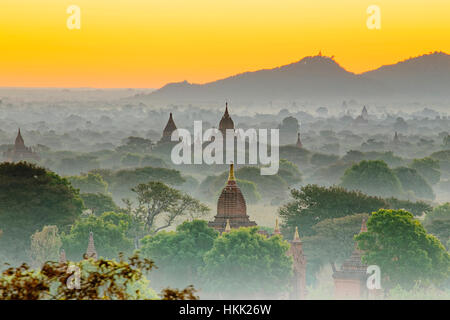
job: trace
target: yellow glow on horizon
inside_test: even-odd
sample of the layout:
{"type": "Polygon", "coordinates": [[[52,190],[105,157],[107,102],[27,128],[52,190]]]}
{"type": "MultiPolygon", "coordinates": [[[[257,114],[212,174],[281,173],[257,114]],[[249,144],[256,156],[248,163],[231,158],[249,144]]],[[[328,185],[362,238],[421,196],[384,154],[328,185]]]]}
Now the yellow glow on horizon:
{"type": "Polygon", "coordinates": [[[293,0],[139,0],[2,0],[0,16],[0,86],[66,87],[159,87],[169,82],[188,80],[195,83],[203,83],[243,72],[284,65],[321,52],[332,57],[347,70],[358,73],[436,50],[450,53],[450,1],[438,0],[317,0],[313,1],[293,0]],[[381,30],[368,30],[366,26],[366,8],[374,3],[381,8],[381,30]],[[81,30],[67,30],[67,7],[73,3],[81,8],[81,30]]]}

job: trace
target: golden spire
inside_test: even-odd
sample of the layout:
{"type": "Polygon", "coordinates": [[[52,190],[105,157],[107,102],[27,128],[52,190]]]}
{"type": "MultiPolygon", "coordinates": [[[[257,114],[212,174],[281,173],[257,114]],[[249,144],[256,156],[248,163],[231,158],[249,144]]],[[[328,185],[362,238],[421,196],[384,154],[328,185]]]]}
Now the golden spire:
{"type": "Polygon", "coordinates": [[[235,181],[236,179],[235,180],[234,169],[234,164],[232,163],[231,162],[230,167],[228,181],[235,181]]]}
{"type": "Polygon", "coordinates": [[[277,217],[275,225],[274,234],[280,234],[278,219],[277,217]]]}
{"type": "Polygon", "coordinates": [[[294,235],[294,239],[292,240],[296,241],[300,241],[300,239],[298,231],[298,227],[296,226],[294,235]]]}
{"type": "Polygon", "coordinates": [[[231,230],[231,228],[230,223],[228,218],[226,224],[224,231],[225,232],[230,232],[231,230]]]}

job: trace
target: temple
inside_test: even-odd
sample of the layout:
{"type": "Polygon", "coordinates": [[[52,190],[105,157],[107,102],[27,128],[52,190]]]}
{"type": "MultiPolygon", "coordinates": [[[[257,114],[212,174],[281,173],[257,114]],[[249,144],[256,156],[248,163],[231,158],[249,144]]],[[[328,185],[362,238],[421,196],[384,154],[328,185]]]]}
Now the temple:
{"type": "Polygon", "coordinates": [[[4,158],[9,162],[15,162],[23,160],[34,160],[39,161],[40,159],[39,155],[37,153],[33,152],[31,147],[26,147],[24,141],[23,137],[22,137],[20,129],[18,131],[17,138],[16,136],[14,147],[9,149],[5,152],[4,153],[4,158]]]}
{"type": "MultiPolygon", "coordinates": [[[[366,283],[367,281],[367,265],[363,264],[361,260],[362,255],[362,251],[358,249],[356,242],[352,254],[342,265],[340,270],[334,272],[333,277],[335,290],[334,294],[336,299],[353,299],[355,300],[368,298],[368,291],[366,283]]],[[[366,222],[367,221],[363,220],[360,233],[367,231],[366,222]]]]}
{"type": "Polygon", "coordinates": [[[85,259],[88,259],[93,258],[95,261],[98,257],[95,247],[93,235],[93,234],[92,230],[89,234],[89,240],[87,250],[84,256],[85,259]]]}
{"type": "Polygon", "coordinates": [[[298,227],[296,227],[293,240],[290,243],[290,247],[288,255],[292,256],[293,260],[293,290],[290,298],[293,300],[301,300],[305,299],[306,295],[306,265],[307,261],[303,251],[302,242],[300,239],[298,231],[298,227]]]}
{"type": "Polygon", "coordinates": [[[177,128],[173,119],[172,113],[170,113],[169,119],[163,131],[163,133],[162,137],[159,142],[160,143],[172,142],[171,141],[171,136],[174,131],[178,129],[177,128]]]}
{"type": "Polygon", "coordinates": [[[220,232],[224,232],[228,220],[228,222],[231,228],[250,227],[257,226],[256,222],[250,220],[247,214],[246,202],[242,193],[236,182],[234,174],[234,164],[231,164],[230,167],[228,180],[219,197],[217,207],[217,213],[213,221],[208,222],[208,226],[212,227],[220,232]]]}
{"type": "Polygon", "coordinates": [[[303,147],[300,137],[300,133],[298,133],[297,141],[296,143],[296,147],[300,149],[303,147]]]}
{"type": "Polygon", "coordinates": [[[400,142],[397,131],[395,131],[395,136],[394,134],[393,142],[394,144],[398,144],[400,142]]]}
{"type": "MultiPolygon", "coordinates": [[[[217,214],[214,218],[214,221],[210,221],[207,225],[222,233],[226,233],[241,227],[250,227],[257,226],[256,222],[250,220],[247,214],[246,203],[243,194],[237,185],[234,173],[234,165],[231,163],[227,183],[219,197],[217,208],[217,214]]],[[[290,299],[304,299],[306,295],[306,258],[303,251],[302,243],[299,236],[298,230],[296,227],[293,239],[290,243],[290,247],[287,253],[293,260],[293,290],[290,294],[290,299]]],[[[262,229],[259,233],[267,237],[276,236],[282,237],[278,222],[277,218],[272,236],[262,229]]]]}
{"type": "Polygon", "coordinates": [[[234,130],[234,123],[232,119],[229,114],[228,109],[228,105],[226,102],[226,108],[224,114],[221,119],[219,123],[219,129],[225,137],[226,133],[226,130],[229,129],[234,130]]]}
{"type": "Polygon", "coordinates": [[[354,123],[356,125],[363,125],[368,124],[368,112],[366,107],[364,106],[362,110],[361,115],[355,118],[354,123]]]}

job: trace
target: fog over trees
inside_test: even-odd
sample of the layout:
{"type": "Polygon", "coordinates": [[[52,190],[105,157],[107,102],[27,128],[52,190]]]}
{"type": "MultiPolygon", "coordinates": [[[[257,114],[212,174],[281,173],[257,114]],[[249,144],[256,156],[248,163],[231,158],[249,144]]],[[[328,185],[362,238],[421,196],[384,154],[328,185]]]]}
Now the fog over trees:
{"type": "MultiPolygon", "coordinates": [[[[391,103],[350,93],[326,102],[294,96],[285,100],[252,100],[228,97],[228,110],[236,128],[280,129],[279,169],[275,175],[260,175],[260,165],[235,164],[234,175],[247,204],[247,213],[259,226],[255,229],[234,229],[221,235],[207,225],[217,213],[218,198],[229,178],[229,167],[225,164],[176,165],[170,160],[173,143],[160,143],[164,128],[171,112],[177,128],[185,128],[192,132],[195,120],[203,120],[203,129],[217,128],[225,109],[225,100],[213,99],[210,102],[167,103],[150,99],[152,89],[0,89],[0,262],[8,262],[17,267],[24,261],[35,269],[58,259],[63,248],[68,261],[81,261],[92,231],[98,256],[109,261],[119,261],[121,253],[128,257],[139,251],[142,258],[153,259],[158,269],[148,267],[150,284],[139,274],[139,283],[134,285],[145,287],[144,297],[156,297],[156,293],[169,286],[185,289],[185,295],[193,294],[188,286],[193,284],[201,298],[233,297],[242,280],[254,274],[269,280],[262,282],[257,276],[249,281],[239,297],[282,298],[291,288],[290,278],[293,261],[286,253],[297,228],[307,259],[306,283],[310,297],[329,298],[332,291],[323,289],[333,281],[331,273],[339,269],[355,248],[355,237],[361,229],[361,220],[368,220],[368,231],[358,236],[356,240],[367,253],[364,258],[367,263],[380,264],[389,276],[390,298],[406,296],[416,288],[412,282],[426,283],[429,289],[449,294],[450,114],[448,113],[449,102],[444,99],[392,99],[391,103]],[[394,266],[389,259],[398,257],[402,239],[396,239],[395,230],[403,227],[411,242],[408,248],[411,257],[394,266]],[[37,157],[14,162],[10,158],[19,131],[26,147],[37,157]],[[387,244],[376,240],[390,232],[395,245],[387,257],[379,249],[387,244]],[[218,260],[238,262],[234,270],[224,274],[218,260]],[[418,264],[411,269],[411,278],[405,278],[397,272],[406,265],[418,264]],[[266,237],[275,233],[276,219],[279,219],[279,236],[266,237]],[[226,288],[219,295],[218,288],[226,288]]],[[[131,268],[125,262],[110,265],[111,268],[131,268]]],[[[377,79],[388,71],[381,70],[370,75],[377,79]]],[[[240,75],[241,80],[255,75],[240,75]]],[[[294,72],[295,70],[279,70],[275,72],[294,72]]]]}

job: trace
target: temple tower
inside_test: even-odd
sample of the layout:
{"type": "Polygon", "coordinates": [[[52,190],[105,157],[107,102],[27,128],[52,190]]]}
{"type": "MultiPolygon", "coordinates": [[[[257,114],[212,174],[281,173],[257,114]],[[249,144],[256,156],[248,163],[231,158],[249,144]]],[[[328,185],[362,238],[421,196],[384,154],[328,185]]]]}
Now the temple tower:
{"type": "Polygon", "coordinates": [[[394,134],[393,142],[394,144],[398,144],[400,142],[397,131],[395,131],[395,136],[394,134]]]}
{"type": "Polygon", "coordinates": [[[37,153],[33,152],[32,148],[30,147],[26,147],[23,137],[22,137],[20,128],[19,127],[18,132],[18,133],[16,137],[14,147],[7,150],[3,154],[6,161],[12,162],[16,162],[22,160],[34,160],[39,161],[40,157],[37,153]]]}
{"type": "MultiPolygon", "coordinates": [[[[342,300],[343,299],[366,299],[368,296],[368,291],[366,283],[368,275],[367,274],[367,265],[363,264],[361,260],[362,255],[362,251],[358,249],[356,242],[354,248],[352,255],[342,264],[341,269],[333,274],[335,291],[334,294],[336,299],[342,300]]],[[[360,233],[367,231],[366,221],[364,218],[362,224],[360,233]]]]}
{"type": "Polygon", "coordinates": [[[225,231],[225,228],[228,223],[231,229],[242,227],[248,227],[257,226],[256,222],[250,220],[247,214],[246,202],[242,193],[237,184],[234,174],[234,164],[231,164],[230,167],[228,180],[219,197],[217,205],[217,212],[213,222],[212,220],[207,225],[221,232],[225,231]]]}
{"type": "Polygon", "coordinates": [[[174,131],[178,129],[177,128],[173,119],[173,116],[171,112],[169,118],[169,119],[163,131],[163,134],[161,140],[160,139],[159,143],[171,142],[171,136],[174,131]]]}
{"type": "Polygon", "coordinates": [[[291,294],[291,299],[296,300],[301,300],[305,299],[306,293],[306,265],[307,261],[303,251],[302,245],[302,241],[300,239],[298,231],[298,227],[296,227],[293,239],[290,243],[290,248],[288,253],[293,259],[293,290],[291,294]]]}
{"type": "Polygon", "coordinates": [[[84,256],[85,259],[89,259],[92,258],[96,260],[98,257],[95,247],[93,235],[93,234],[92,230],[89,234],[89,241],[88,245],[87,250],[84,256]]]}
{"type": "Polygon", "coordinates": [[[219,123],[219,129],[225,137],[226,134],[226,130],[228,129],[230,129],[234,130],[234,123],[229,114],[228,109],[228,105],[226,102],[226,108],[224,114],[221,119],[219,123]]]}
{"type": "Polygon", "coordinates": [[[364,106],[362,110],[361,115],[364,120],[368,120],[368,112],[366,106],[364,106]]]}

